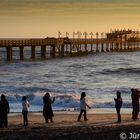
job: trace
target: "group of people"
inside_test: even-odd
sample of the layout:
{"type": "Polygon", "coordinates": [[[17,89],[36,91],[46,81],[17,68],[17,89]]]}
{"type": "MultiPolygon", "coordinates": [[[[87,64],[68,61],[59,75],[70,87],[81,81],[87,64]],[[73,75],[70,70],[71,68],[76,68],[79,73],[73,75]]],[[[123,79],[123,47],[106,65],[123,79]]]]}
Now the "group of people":
{"type": "MultiPolygon", "coordinates": [[[[52,108],[52,104],[53,104],[55,100],[55,96],[53,99],[54,100],[51,100],[50,95],[51,94],[47,93],[43,96],[43,115],[45,119],[45,123],[48,123],[49,119],[52,124],[53,122],[53,116],[54,116],[52,108]]],[[[22,107],[23,121],[23,126],[28,126],[28,113],[30,105],[28,101],[26,96],[23,96],[22,101],[22,105],[23,109],[22,107]]]]}
{"type": "MultiPolygon", "coordinates": [[[[132,106],[132,119],[134,120],[138,120],[139,108],[139,103],[140,91],[137,89],[133,89],[132,87],[131,92],[132,106]]],[[[121,121],[121,116],[120,112],[123,102],[121,95],[121,93],[122,92],[118,91],[116,93],[117,98],[114,98],[115,104],[115,106],[117,114],[118,121],[116,122],[120,123],[121,121]]]]}
{"type": "MultiPolygon", "coordinates": [[[[47,92],[43,97],[43,114],[45,121],[45,123],[48,123],[49,121],[52,123],[53,123],[53,119],[54,113],[53,115],[52,105],[55,101],[55,96],[52,100],[49,93],[47,92]]],[[[0,128],[5,127],[3,128],[7,128],[8,126],[8,115],[7,115],[9,112],[9,104],[4,94],[1,95],[0,106],[0,128]]],[[[140,92],[136,89],[131,89],[132,106],[133,108],[132,114],[132,118],[133,120],[137,120],[138,119],[139,109],[139,102],[140,92]]],[[[84,121],[88,121],[87,116],[86,108],[88,107],[90,109],[91,107],[87,104],[86,99],[86,93],[84,92],[81,93],[80,102],[80,114],[78,116],[77,121],[81,121],[82,113],[84,117],[84,121]]],[[[28,126],[28,113],[30,105],[28,101],[26,96],[23,96],[22,99],[22,108],[23,122],[23,126],[28,126]]],[[[114,98],[116,111],[117,113],[117,118],[118,118],[117,122],[120,123],[121,121],[121,114],[120,112],[123,102],[120,91],[118,91],[117,90],[116,95],[118,97],[114,98]]]]}

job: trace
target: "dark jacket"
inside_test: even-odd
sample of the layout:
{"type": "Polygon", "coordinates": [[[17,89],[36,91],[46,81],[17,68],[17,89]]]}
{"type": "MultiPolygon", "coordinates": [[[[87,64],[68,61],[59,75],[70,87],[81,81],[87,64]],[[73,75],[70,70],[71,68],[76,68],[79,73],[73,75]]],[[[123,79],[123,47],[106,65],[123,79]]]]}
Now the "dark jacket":
{"type": "Polygon", "coordinates": [[[115,107],[117,108],[121,108],[122,106],[122,102],[123,104],[122,98],[118,98],[114,99],[115,101],[115,107]]]}
{"type": "Polygon", "coordinates": [[[52,103],[55,101],[50,99],[51,98],[43,98],[43,105],[44,103],[43,110],[43,115],[49,118],[53,117],[54,116],[52,108],[52,103]]]}
{"type": "Polygon", "coordinates": [[[1,100],[0,103],[0,127],[6,127],[7,129],[8,123],[8,118],[9,108],[9,104],[7,100],[5,99],[6,100],[1,100]]]}

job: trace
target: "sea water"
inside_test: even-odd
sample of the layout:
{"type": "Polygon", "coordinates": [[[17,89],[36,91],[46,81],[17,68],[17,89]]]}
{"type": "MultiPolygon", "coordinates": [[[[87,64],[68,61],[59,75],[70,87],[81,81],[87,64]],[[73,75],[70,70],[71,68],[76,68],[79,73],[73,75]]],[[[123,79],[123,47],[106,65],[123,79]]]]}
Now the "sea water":
{"type": "Polygon", "coordinates": [[[123,109],[127,109],[130,113],[131,109],[131,88],[139,88],[140,82],[140,52],[110,52],[106,53],[95,53],[91,55],[79,57],[63,58],[50,59],[42,61],[41,60],[31,61],[14,61],[10,63],[0,61],[0,94],[5,94],[9,102],[11,112],[21,112],[22,108],[21,102],[22,96],[27,95],[31,106],[29,111],[42,111],[43,105],[42,98],[46,92],[50,93],[51,97],[55,97],[56,99],[53,105],[53,110],[71,110],[71,111],[79,109],[79,101],[81,92],[86,92],[86,98],[89,105],[94,109],[104,110],[105,109],[110,110],[114,110],[114,97],[116,97],[116,91],[119,90],[121,91],[123,100],[123,109]]]}

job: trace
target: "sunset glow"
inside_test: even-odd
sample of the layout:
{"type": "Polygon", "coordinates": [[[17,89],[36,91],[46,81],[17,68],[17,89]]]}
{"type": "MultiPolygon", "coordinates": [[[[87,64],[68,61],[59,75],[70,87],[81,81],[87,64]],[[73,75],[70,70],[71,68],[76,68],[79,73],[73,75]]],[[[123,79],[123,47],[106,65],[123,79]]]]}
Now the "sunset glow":
{"type": "Polygon", "coordinates": [[[127,28],[135,29],[139,29],[140,17],[140,9],[139,11],[140,3],[138,0],[131,1],[127,0],[120,1],[116,0],[112,1],[108,0],[91,0],[93,1],[87,0],[86,2],[78,0],[76,2],[72,0],[43,0],[38,1],[38,0],[4,0],[0,4],[0,37],[40,37],[53,36],[57,37],[58,31],[62,32],[62,35],[65,36],[65,32],[69,32],[71,36],[73,31],[76,32],[78,31],[85,32],[108,32],[111,28],[116,29],[122,29],[127,28]]]}

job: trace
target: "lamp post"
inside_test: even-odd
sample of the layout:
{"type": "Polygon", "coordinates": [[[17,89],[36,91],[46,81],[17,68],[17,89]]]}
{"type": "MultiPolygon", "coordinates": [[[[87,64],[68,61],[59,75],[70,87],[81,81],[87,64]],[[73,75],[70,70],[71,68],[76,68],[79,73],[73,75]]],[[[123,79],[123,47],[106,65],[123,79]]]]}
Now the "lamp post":
{"type": "Polygon", "coordinates": [[[93,50],[93,33],[92,32],[90,33],[91,37],[91,53],[93,50]]]}
{"type": "Polygon", "coordinates": [[[74,43],[74,38],[75,32],[73,32],[73,45],[74,43]]]}
{"type": "Polygon", "coordinates": [[[62,34],[61,32],[58,32],[58,38],[60,38],[62,34]]]}
{"type": "Polygon", "coordinates": [[[106,43],[106,52],[109,52],[109,48],[108,37],[108,33],[103,34],[105,35],[106,43]]]}
{"type": "Polygon", "coordinates": [[[82,33],[81,32],[77,32],[78,36],[78,52],[80,47],[80,52],[81,50],[81,45],[80,40],[81,42],[81,37],[82,33]]]}
{"type": "Polygon", "coordinates": [[[67,43],[69,34],[67,31],[66,33],[66,52],[68,55],[68,41],[67,43]]]}
{"type": "MultiPolygon", "coordinates": [[[[139,40],[139,32],[137,28],[137,40],[139,40]]],[[[139,47],[139,42],[137,42],[137,50],[139,47]]]]}
{"type": "Polygon", "coordinates": [[[74,42],[75,36],[75,32],[73,32],[73,44],[71,50],[72,51],[74,47],[74,43],[76,42],[74,42]]]}
{"type": "Polygon", "coordinates": [[[69,34],[70,33],[66,32],[66,38],[68,38],[69,34]]]}
{"type": "Polygon", "coordinates": [[[84,32],[83,35],[85,35],[85,50],[87,53],[87,37],[88,33],[86,32],[84,32]]]}
{"type": "Polygon", "coordinates": [[[96,51],[97,52],[99,52],[98,43],[98,37],[99,33],[97,31],[96,34],[97,43],[96,46],[97,44],[96,51]]]}
{"type": "Polygon", "coordinates": [[[102,42],[101,51],[104,52],[104,46],[103,39],[104,33],[102,31],[101,36],[102,42]]]}
{"type": "Polygon", "coordinates": [[[58,47],[59,57],[61,54],[60,55],[61,51],[61,44],[60,46],[61,42],[61,38],[60,40],[61,35],[62,35],[60,31],[58,33],[58,47]]]}

